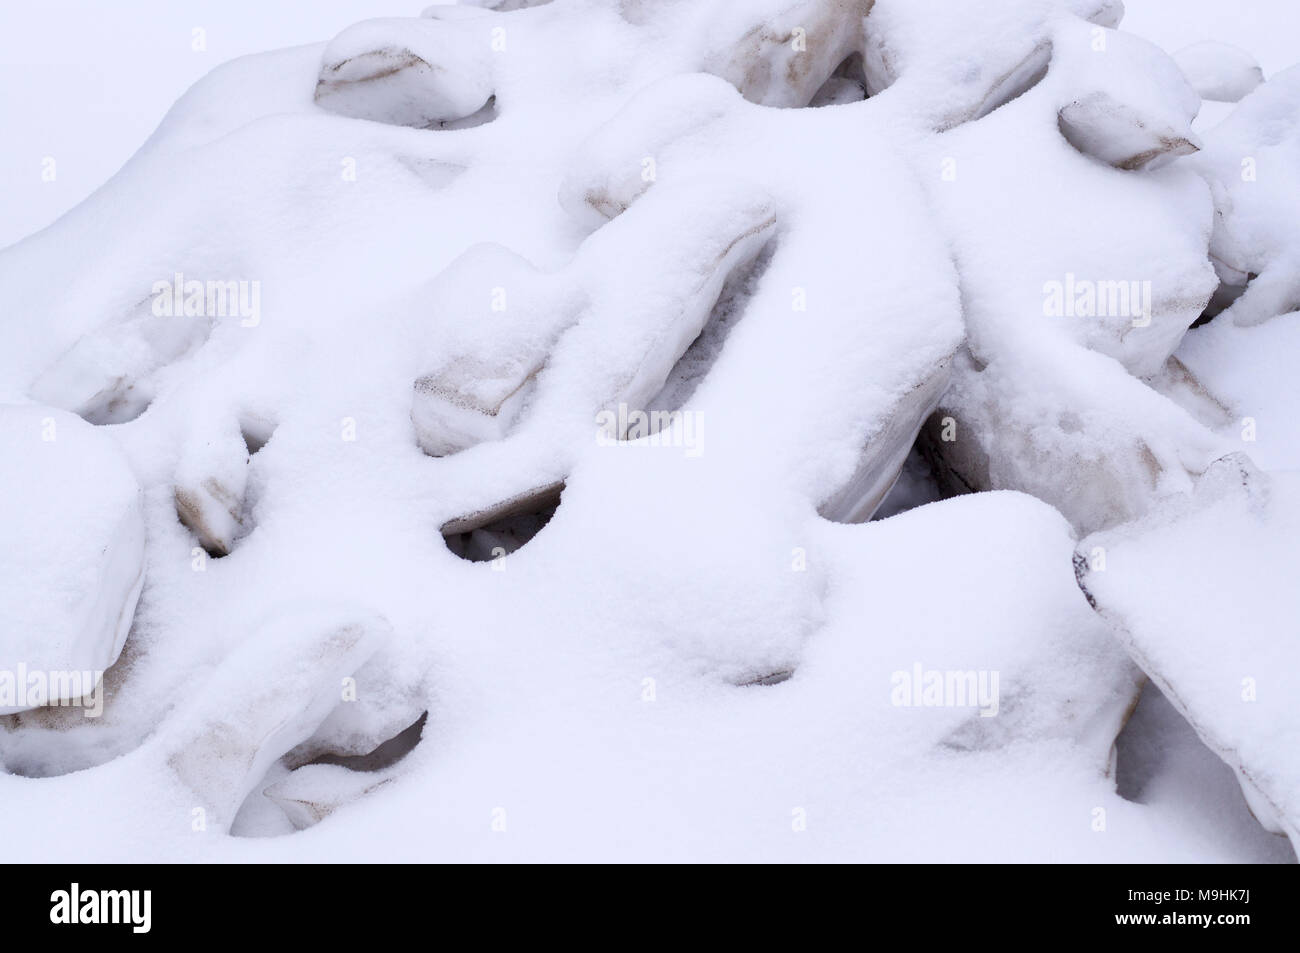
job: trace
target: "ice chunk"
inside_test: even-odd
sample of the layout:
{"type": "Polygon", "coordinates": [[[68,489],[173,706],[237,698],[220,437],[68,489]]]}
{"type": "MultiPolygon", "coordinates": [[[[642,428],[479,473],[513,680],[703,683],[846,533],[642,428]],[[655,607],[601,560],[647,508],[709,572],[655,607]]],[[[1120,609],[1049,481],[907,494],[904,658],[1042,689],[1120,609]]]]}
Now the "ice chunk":
{"type": "Polygon", "coordinates": [[[486,106],[493,92],[490,69],[488,37],[473,34],[474,19],[465,23],[437,20],[377,19],[359,23],[339,34],[325,50],[314,98],[320,106],[342,115],[399,125],[426,128],[468,118],[486,106]]]}
{"type": "Polygon", "coordinates": [[[182,459],[177,471],[174,495],[179,519],[196,535],[201,546],[212,555],[225,556],[231,551],[236,537],[244,527],[244,496],[247,477],[248,452],[244,437],[235,420],[230,419],[226,424],[209,430],[200,426],[195,427],[182,450],[182,459]]]}
{"type": "Polygon", "coordinates": [[[1300,308],[1300,196],[1300,65],[1278,74],[1243,99],[1230,116],[1207,135],[1205,152],[1189,162],[1208,180],[1214,192],[1217,213],[1211,249],[1216,260],[1234,280],[1236,299],[1218,319],[1251,326],[1300,308]]]}
{"type": "Polygon", "coordinates": [[[398,645],[392,644],[380,649],[351,676],[355,683],[345,687],[342,700],[322,722],[312,736],[292,751],[287,760],[302,764],[325,755],[351,757],[367,755],[414,723],[425,710],[425,675],[419,659],[398,645]]]}
{"type": "Polygon", "coordinates": [[[931,128],[948,129],[980,118],[1033,88],[1046,74],[1053,58],[1056,29],[1061,23],[1074,24],[1077,16],[1107,27],[1116,26],[1124,10],[1119,0],[1073,0],[1064,4],[1049,0],[1004,0],[998,3],[970,3],[965,0],[877,0],[867,21],[864,64],[869,92],[873,95],[902,81],[909,94],[913,114],[931,128]]]}
{"type": "MultiPolygon", "coordinates": [[[[111,316],[128,315],[154,279],[175,271],[265,282],[264,321],[218,324],[194,351],[152,347],[67,378],[82,409],[120,375],[153,398],[149,412],[114,430],[147,494],[150,587],[104,723],[70,730],[24,714],[4,735],[0,830],[9,860],[47,859],[69,845],[112,859],[445,858],[542,859],[1204,859],[1254,850],[1171,836],[1156,811],[1123,802],[1107,773],[1110,749],[1136,689],[1137,671],[1074,583],[1071,530],[1127,518],[1189,487],[1223,439],[1151,386],[1214,290],[1211,189],[1186,160],[1150,173],[1123,171],[1081,154],[1060,136],[1060,108],[1101,89],[1143,122],[1185,119],[1168,68],[1111,34],[1120,6],[1109,0],[877,0],[866,20],[862,74],[871,99],[803,110],[832,71],[857,79],[855,5],[837,0],[567,0],[523,10],[451,8],[221,68],[186,95],[141,154],[76,213],[0,256],[11,321],[0,321],[0,384],[12,399],[111,316]],[[978,487],[1020,487],[1042,497],[980,492],[863,526],[838,524],[870,512],[951,367],[937,430],[984,469],[978,487]],[[207,562],[177,519],[174,490],[246,466],[245,506],[260,522],[228,560],[207,562]],[[352,758],[421,707],[432,737],[377,796],[362,796],[375,776],[295,769],[303,758],[352,758]],[[1134,287],[1123,306],[1046,313],[1045,284],[1134,287]],[[412,446],[413,381],[434,379],[479,417],[456,417],[446,399],[418,424],[438,460],[412,446]],[[370,640],[389,626],[354,608],[262,622],[284,600],[323,608],[338,592],[374,608],[402,635],[373,656],[370,640]],[[251,413],[276,425],[274,443],[247,466],[229,423],[251,413]],[[664,399],[680,417],[651,436],[614,411],[658,406],[664,379],[692,385],[664,399]],[[242,832],[280,833],[336,812],[308,836],[250,843],[225,836],[243,803],[242,832]],[[517,551],[519,506],[547,528],[517,551]],[[491,126],[445,136],[393,124],[450,128],[494,116],[491,126]],[[1088,826],[1101,808],[1124,836],[1098,837],[1088,826]],[[711,310],[728,270],[745,291],[711,310]],[[324,55],[340,72],[312,102],[324,55]],[[501,547],[491,567],[459,559],[501,547]],[[215,836],[195,837],[195,810],[215,836]]],[[[145,405],[134,400],[90,413],[118,423],[145,405]]],[[[1249,281],[1246,258],[1220,261],[1249,281]]]]}
{"type": "Polygon", "coordinates": [[[1167,55],[1150,43],[1128,34],[1116,32],[1104,35],[1104,42],[1086,46],[1080,41],[1056,43],[1056,60],[1070,75],[1067,87],[1075,90],[1072,99],[1061,107],[1059,118],[1061,132],[1074,147],[1115,167],[1128,170],[1153,168],[1198,150],[1201,143],[1190,127],[1200,107],[1200,99],[1167,55]]]}
{"type": "Polygon", "coordinates": [[[819,507],[820,514],[829,520],[848,523],[869,520],[893,487],[925,421],[935,408],[950,382],[950,361],[944,361],[934,371],[931,376],[906,393],[881,430],[870,438],[868,452],[864,453],[858,469],[850,480],[834,496],[819,507]]]}
{"type": "Polygon", "coordinates": [[[420,446],[431,456],[445,456],[484,441],[502,438],[509,431],[559,334],[575,319],[575,306],[566,300],[555,279],[537,271],[529,262],[497,245],[481,245],[466,251],[429,285],[426,296],[433,313],[429,325],[430,348],[439,364],[415,382],[412,419],[420,446]]]}
{"type": "Polygon", "coordinates": [[[1194,497],[1175,499],[1140,522],[1084,539],[1075,558],[1081,587],[1137,661],[1208,745],[1234,769],[1256,817],[1270,830],[1288,835],[1300,850],[1300,768],[1294,756],[1300,741],[1294,701],[1300,691],[1300,650],[1295,625],[1300,616],[1300,590],[1294,585],[1300,558],[1300,480],[1294,472],[1262,475],[1245,456],[1236,453],[1217,462],[1198,483],[1194,497]]]}
{"type": "Polygon", "coordinates": [[[1290,313],[1252,327],[1241,328],[1220,319],[1189,332],[1176,355],[1196,381],[1196,386],[1223,411],[1216,423],[1227,441],[1237,444],[1260,467],[1267,470],[1300,470],[1300,416],[1296,412],[1295,356],[1300,353],[1300,313],[1290,313]]]}
{"type": "Polygon", "coordinates": [[[771,106],[806,106],[844,59],[863,50],[865,19],[875,0],[839,0],[830,4],[821,0],[763,0],[743,5],[720,5],[714,20],[705,27],[710,42],[724,48],[705,63],[706,70],[731,82],[749,101],[771,106]]]}
{"type": "Polygon", "coordinates": [[[0,715],[48,704],[71,704],[93,691],[103,671],[115,662],[128,635],[144,575],[145,528],[139,489],[135,476],[110,436],[70,414],[49,407],[0,405],[0,490],[6,503],[0,525],[0,682],[18,694],[8,697],[0,691],[0,715]],[[47,688],[37,700],[27,696],[26,686],[16,684],[18,670],[41,676],[47,688]],[[79,690],[73,695],[64,676],[75,677],[79,690]]]}
{"type": "Polygon", "coordinates": [[[443,455],[505,434],[527,398],[527,389],[546,363],[561,333],[572,326],[572,347],[586,351],[584,369],[571,358],[553,371],[552,389],[584,388],[590,414],[622,405],[638,409],[662,387],[674,363],[699,334],[730,273],[754,258],[773,233],[777,218],[772,204],[754,188],[710,182],[657,192],[584,243],[570,267],[548,281],[503,248],[480,248],[461,256],[445,276],[445,284],[466,290],[476,303],[465,302],[458,291],[441,299],[457,302],[450,311],[442,304],[438,310],[453,329],[436,337],[444,366],[418,380],[412,414],[421,446],[432,455],[443,455]],[[677,224],[689,208],[693,226],[683,237],[677,224]]]}
{"type": "Polygon", "coordinates": [[[211,330],[211,322],[204,316],[157,316],[149,313],[146,301],[127,320],[109,324],[83,337],[33,382],[31,392],[37,399],[75,413],[94,424],[122,423],[135,419],[148,407],[154,393],[153,376],[159,369],[194,352],[206,341],[211,330]]]}
{"type": "Polygon", "coordinates": [[[163,753],[169,766],[209,814],[208,822],[227,830],[242,803],[275,760],[311,736],[340,701],[344,683],[392,633],[385,619],[334,606],[285,609],[268,619],[253,640],[221,665],[189,706],[150,747],[163,753]]]}

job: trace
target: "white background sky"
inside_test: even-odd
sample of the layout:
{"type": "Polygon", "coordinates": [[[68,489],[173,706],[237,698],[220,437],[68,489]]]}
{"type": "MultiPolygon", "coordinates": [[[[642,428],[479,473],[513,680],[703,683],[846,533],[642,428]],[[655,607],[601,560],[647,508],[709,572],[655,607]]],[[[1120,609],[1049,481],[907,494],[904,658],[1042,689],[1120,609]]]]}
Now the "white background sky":
{"type": "MultiPolygon", "coordinates": [[[[370,17],[415,15],[436,0],[0,0],[0,241],[1,248],[50,223],[109,178],[146,139],[171,104],[197,79],[217,64],[247,53],[326,40],[353,22],[370,17]],[[57,160],[57,179],[51,183],[41,181],[42,160],[48,156],[57,160]],[[194,52],[190,41],[195,26],[206,30],[206,52],[194,52]]],[[[1300,0],[1127,0],[1126,28],[1145,35],[1172,50],[1201,39],[1219,38],[1253,51],[1269,74],[1300,60],[1300,0]]]]}

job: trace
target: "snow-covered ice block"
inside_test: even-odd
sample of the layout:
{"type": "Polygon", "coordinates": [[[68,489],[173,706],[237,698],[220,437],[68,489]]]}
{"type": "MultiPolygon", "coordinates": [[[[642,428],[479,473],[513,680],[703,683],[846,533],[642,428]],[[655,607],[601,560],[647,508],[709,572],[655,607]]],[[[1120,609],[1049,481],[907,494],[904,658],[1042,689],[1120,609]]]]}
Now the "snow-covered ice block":
{"type": "Polygon", "coordinates": [[[1183,48],[1172,54],[1174,60],[1202,99],[1232,103],[1238,102],[1263,82],[1263,70],[1250,54],[1232,45],[1216,41],[1203,41],[1183,48]]]}
{"type": "MultiPolygon", "coordinates": [[[[0,255],[0,280],[20,321],[0,322],[0,386],[12,401],[113,316],[128,316],[158,276],[245,277],[265,282],[265,320],[253,328],[217,321],[195,346],[170,347],[144,325],[56,381],[59,402],[114,423],[151,410],[114,431],[148,495],[150,589],[106,719],[58,736],[29,716],[2,740],[0,833],[12,859],[48,858],[52,839],[117,858],[503,858],[1186,858],[1216,856],[1114,795],[1107,754],[1133,694],[1136,671],[1074,585],[1070,526],[1049,506],[1014,494],[977,494],[863,526],[834,524],[868,514],[951,367],[957,443],[982,462],[980,486],[1028,488],[1085,528],[1120,520],[1189,485],[1221,439],[1149,385],[1213,291],[1211,191],[1187,164],[1133,174],[1082,155],[1060,136],[1059,109],[1108,82],[1089,43],[1101,35],[1128,76],[1111,0],[877,0],[867,18],[863,66],[850,53],[857,5],[836,0],[566,0],[442,8],[320,45],[235,61],[196,85],[124,171],[61,223],[0,255]],[[249,471],[244,503],[260,524],[230,560],[196,565],[172,495],[238,463],[249,471]],[[424,709],[432,737],[378,790],[335,771],[289,772],[317,754],[358,752],[424,709]],[[412,381],[442,374],[449,392],[503,409],[499,422],[432,417],[465,452],[431,459],[412,445],[412,381]],[[440,537],[542,502],[555,512],[544,532],[490,568],[461,560],[440,537]],[[619,401],[706,421],[696,457],[645,439],[599,440],[596,415],[619,401]],[[892,674],[938,670],[999,676],[997,705],[925,705],[892,703],[892,674]],[[388,628],[350,610],[298,625],[257,623],[286,597],[320,605],[344,591],[403,633],[382,662],[344,632],[388,628]],[[247,464],[225,423],[220,460],[186,444],[197,409],[217,406],[232,421],[251,408],[277,428],[273,444],[247,464]],[[1045,314],[1043,287],[1069,281],[1138,282],[1137,313],[1045,314]],[[236,834],[329,819],[304,838],[194,837],[190,812],[203,804],[223,835],[242,802],[251,809],[236,834]],[[311,101],[324,56],[335,56],[342,84],[321,94],[352,122],[311,101]],[[797,31],[788,12],[840,23],[846,35],[797,31]],[[492,834],[484,806],[500,804],[520,837],[492,834]],[[1098,838],[1087,825],[1099,805],[1126,836],[1098,838]],[[454,126],[494,117],[489,127],[443,135],[393,125],[454,126]],[[742,236],[735,224],[761,208],[759,233],[742,236]],[[338,698],[347,677],[358,678],[358,703],[338,698]],[[792,837],[791,810],[807,811],[808,829],[792,837]]],[[[1161,65],[1150,88],[1115,91],[1140,119],[1170,108],[1161,65]]]]}
{"type": "Polygon", "coordinates": [[[159,369],[194,352],[207,340],[212,324],[205,316],[151,315],[147,300],[123,321],[110,323],[80,339],[32,383],[31,394],[41,401],[72,412],[95,424],[123,423],[138,417],[148,406],[154,395],[153,376],[159,369]]]}
{"type": "Polygon", "coordinates": [[[1101,37],[1105,43],[1057,42],[1055,57],[1058,66],[1069,73],[1068,87],[1075,93],[1059,112],[1061,134],[1077,149],[1118,168],[1129,170],[1153,168],[1198,150],[1201,142],[1191,128],[1200,106],[1200,98],[1167,54],[1146,41],[1126,33],[1110,32],[1101,37]]]}
{"type": "Polygon", "coordinates": [[[661,81],[642,91],[582,143],[559,186],[559,202],[574,219],[593,230],[621,214],[657,182],[661,166],[672,155],[670,149],[675,143],[696,138],[707,140],[720,127],[725,130],[741,107],[735,89],[713,77],[692,75],[661,81]]]}
{"type": "Polygon", "coordinates": [[[870,519],[892,489],[925,421],[930,417],[951,382],[950,361],[943,361],[917,386],[907,391],[889,414],[881,430],[869,438],[868,446],[853,477],[831,498],[819,506],[819,513],[829,520],[845,523],[861,522],[870,519]]]}
{"type": "Polygon", "coordinates": [[[244,527],[244,498],[247,479],[248,452],[244,437],[236,421],[232,417],[225,425],[208,429],[196,426],[183,448],[177,472],[174,494],[177,512],[181,522],[195,534],[201,546],[211,554],[221,557],[230,553],[236,537],[244,527]]]}
{"type": "MultiPolygon", "coordinates": [[[[941,402],[930,443],[952,472],[952,487],[1022,489],[1054,504],[1083,532],[1132,519],[1159,493],[1184,491],[1210,461],[1226,451],[1213,433],[1144,382],[1161,370],[1213,293],[1218,280],[1207,256],[1214,206],[1202,180],[1186,168],[1134,174],[1081,158],[1059,136],[1057,110],[1081,91],[1108,82],[1097,74],[1109,63],[1122,64],[1133,49],[1106,32],[1107,52],[1094,51],[1089,27],[1072,24],[1058,30],[1054,68],[1037,88],[980,121],[967,123],[926,144],[920,166],[934,171],[926,181],[952,243],[962,285],[968,352],[954,365],[953,386],[941,402]],[[990,240],[990,223],[996,223],[997,240],[990,240]]],[[[1139,64],[1160,59],[1144,44],[1136,48],[1139,64]]]]}
{"type": "Polygon", "coordinates": [[[555,278],[541,273],[521,257],[498,245],[480,245],[466,251],[428,285],[427,296],[433,314],[428,321],[429,348],[438,364],[415,382],[411,416],[421,448],[431,456],[446,456],[483,441],[503,438],[513,425],[558,335],[574,320],[574,305],[566,302],[555,278]]]}
{"type": "Polygon", "coordinates": [[[0,671],[23,697],[0,698],[0,715],[48,704],[70,704],[92,691],[100,675],[118,658],[131,625],[144,574],[145,529],[138,482],[112,438],[73,415],[49,407],[0,405],[0,488],[5,502],[0,522],[0,671]],[[13,684],[20,668],[30,673],[44,673],[49,694],[40,700],[27,698],[26,687],[13,684]],[[76,674],[80,693],[70,696],[60,674],[76,674]],[[86,673],[94,675],[90,684],[82,684],[86,673]]]}
{"type": "Polygon", "coordinates": [[[1294,847],[1300,850],[1300,725],[1294,701],[1300,696],[1300,587],[1300,476],[1293,472],[1264,475],[1242,454],[1234,454],[1219,461],[1200,479],[1193,496],[1175,499],[1139,522],[1086,538],[1074,557],[1081,587],[1133,656],[1208,745],[1234,769],[1255,816],[1271,831],[1288,834],[1294,847]]]}
{"type": "Polygon", "coordinates": [[[964,0],[876,0],[867,21],[864,63],[869,92],[873,95],[902,82],[914,111],[931,128],[948,129],[982,117],[1034,87],[1046,75],[1052,60],[1056,28],[1080,18],[1105,27],[1116,27],[1124,10],[1119,0],[1004,0],[998,3],[971,3],[964,0]]]}
{"type": "Polygon", "coordinates": [[[390,645],[380,649],[351,676],[355,682],[348,685],[343,702],[334,708],[310,737],[291,752],[290,758],[300,763],[310,761],[323,755],[356,756],[369,754],[413,724],[425,712],[426,676],[418,659],[390,645]]]}
{"type": "Polygon", "coordinates": [[[744,177],[774,197],[779,225],[770,260],[748,292],[744,319],[716,358],[715,376],[726,373],[731,384],[713,392],[711,404],[691,396],[692,411],[727,421],[725,439],[737,448],[776,448],[784,464],[770,457],[747,468],[787,469],[817,483],[817,504],[836,519],[866,519],[901,467],[909,434],[915,434],[944,382],[947,362],[962,341],[955,274],[934,233],[918,226],[929,214],[911,172],[877,147],[889,117],[857,107],[813,112],[763,109],[745,101],[732,87],[716,78],[696,75],[672,78],[648,87],[585,144],[561,188],[561,203],[584,223],[636,209],[649,197],[682,181],[724,180],[735,174],[730,155],[747,153],[744,177]],[[859,222],[894,216],[913,224],[909,229],[862,233],[859,222]],[[859,243],[828,244],[815,239],[820,230],[844,230],[859,235],[859,243]],[[844,155],[842,188],[830,194],[816,187],[830,169],[839,167],[844,155]],[[819,378],[817,387],[798,387],[798,366],[819,378]],[[925,283],[899,284],[918,269],[931,278],[925,283]],[[655,175],[644,175],[645,157],[653,157],[655,175]],[[853,380],[872,382],[868,388],[851,388],[853,380]],[[824,459],[825,470],[810,461],[815,455],[824,459]],[[891,369],[885,378],[867,367],[891,369]]]}
{"type": "Polygon", "coordinates": [[[343,607],[321,606],[285,609],[268,618],[251,641],[221,663],[187,707],[143,752],[158,752],[208,814],[207,822],[227,830],[242,803],[277,759],[310,737],[343,698],[343,685],[391,635],[391,628],[383,618],[343,607]]]}
{"type": "Polygon", "coordinates": [[[1240,325],[1257,324],[1300,307],[1300,65],[1281,72],[1244,98],[1230,116],[1207,134],[1204,152],[1188,162],[1208,180],[1214,192],[1217,213],[1211,251],[1229,283],[1240,296],[1220,317],[1240,325]]]}
{"type": "Polygon", "coordinates": [[[774,232],[777,218],[771,201],[751,186],[709,180],[659,191],[588,239],[568,267],[555,276],[540,276],[525,262],[498,246],[480,247],[461,257],[434,285],[459,289],[439,296],[431,344],[442,357],[442,367],[417,380],[412,414],[420,444],[430,455],[443,456],[486,439],[499,439],[509,430],[562,333],[570,329],[570,357],[549,373],[547,389],[583,399],[566,405],[591,412],[624,406],[639,410],[662,387],[673,365],[701,331],[729,275],[755,257],[774,232]]]}
{"type": "Polygon", "coordinates": [[[318,105],[345,116],[420,128],[435,127],[469,117],[485,107],[493,92],[488,37],[473,29],[477,19],[464,23],[427,19],[392,18],[363,21],[340,33],[326,48],[314,97],[318,105]]]}
{"type": "Polygon", "coordinates": [[[703,30],[716,52],[704,62],[705,69],[733,84],[750,101],[768,106],[789,107],[806,106],[842,61],[852,54],[863,52],[865,19],[875,0],[753,0],[744,4],[722,4],[703,30]]]}
{"type": "Polygon", "coordinates": [[[1295,363],[1300,353],[1300,312],[1293,312],[1251,327],[1240,327],[1219,319],[1188,333],[1176,355],[1194,378],[1196,389],[1213,401],[1210,420],[1223,431],[1227,440],[1237,442],[1256,464],[1266,470],[1300,470],[1300,418],[1295,363]],[[1217,421],[1212,411],[1220,410],[1217,421]]]}

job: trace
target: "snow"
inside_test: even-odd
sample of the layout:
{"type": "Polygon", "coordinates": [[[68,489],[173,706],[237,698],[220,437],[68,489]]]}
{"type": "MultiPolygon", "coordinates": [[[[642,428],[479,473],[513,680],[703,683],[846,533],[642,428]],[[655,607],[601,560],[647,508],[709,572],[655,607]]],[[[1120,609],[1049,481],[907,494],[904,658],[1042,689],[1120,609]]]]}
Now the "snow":
{"type": "Polygon", "coordinates": [[[1300,420],[1294,412],[1296,390],[1290,358],[1300,347],[1300,313],[1293,312],[1252,327],[1240,328],[1217,320],[1188,334],[1176,355],[1190,372],[1202,393],[1208,395],[1221,413],[1218,422],[1223,434],[1266,470],[1300,470],[1300,420]]]}
{"type": "Polygon", "coordinates": [[[1221,776],[1203,792],[1217,755],[1238,773],[1258,819],[1295,837],[1299,783],[1282,702],[1297,665],[1286,639],[1294,619],[1294,392],[1295,114],[1294,76],[1273,73],[1218,127],[1195,124],[1202,94],[1243,89],[1242,58],[1210,49],[1179,61],[1121,26],[1116,0],[712,0],[501,2],[364,20],[324,43],[242,58],[216,68],[182,97],[119,175],[54,225],[0,254],[0,393],[6,491],[1,664],[107,669],[102,717],[48,709],[0,718],[0,832],[12,861],[78,860],[905,860],[1266,861],[1286,856],[1221,776]],[[1213,673],[1260,672],[1257,707],[1229,706],[1213,673]],[[1244,448],[1259,491],[1238,494],[1221,475],[1244,448]],[[1150,737],[1171,738],[1169,760],[1157,764],[1150,737]],[[1190,332],[1214,300],[1228,309],[1190,332]]]}
{"type": "Polygon", "coordinates": [[[1260,64],[1268,77],[1300,61],[1300,10],[1286,0],[1242,0],[1228,5],[1218,0],[1124,0],[1124,29],[1156,43],[1172,55],[1196,43],[1210,41],[1229,44],[1251,54],[1260,64]]]}
{"type": "Polygon", "coordinates": [[[1300,784],[1294,754],[1299,740],[1292,702],[1300,688],[1294,621],[1300,617],[1300,598],[1294,585],[1300,510],[1300,477],[1295,473],[1263,475],[1243,456],[1226,457],[1204,476],[1193,499],[1176,501],[1133,525],[1085,540],[1081,549],[1105,548],[1106,570],[1087,573],[1081,581],[1104,615],[1113,620],[1121,639],[1210,748],[1220,754],[1235,771],[1255,816],[1269,829],[1289,836],[1294,846],[1300,836],[1300,784]]]}
{"type": "Polygon", "coordinates": [[[1295,857],[1287,841],[1264,830],[1248,809],[1232,770],[1205,746],[1187,722],[1150,681],[1117,742],[1117,788],[1124,798],[1145,805],[1171,826],[1169,836],[1185,841],[1196,841],[1206,857],[1239,857],[1243,862],[1292,863],[1295,857]],[[1248,843],[1249,851],[1241,850],[1248,843]]]}
{"type": "Polygon", "coordinates": [[[145,531],[136,479],[112,439],[72,414],[34,405],[1,405],[0,410],[0,494],[5,498],[5,518],[0,524],[0,671],[19,682],[18,672],[37,673],[50,688],[39,700],[27,697],[27,685],[7,685],[13,696],[0,695],[0,714],[10,714],[47,704],[73,704],[95,689],[103,672],[117,659],[125,641],[144,577],[145,531]],[[91,678],[76,681],[82,692],[70,693],[55,681],[56,673],[93,673],[91,678]]]}
{"type": "Polygon", "coordinates": [[[228,60],[277,48],[323,41],[360,18],[411,13],[419,5],[397,0],[313,0],[310,17],[290,5],[254,0],[129,0],[129,5],[107,4],[99,0],[45,0],[38,4],[9,3],[0,8],[0,113],[4,118],[7,146],[0,154],[0,175],[12,186],[0,193],[0,247],[8,246],[49,224],[84,200],[129,160],[173,102],[204,75],[228,60]],[[48,179],[46,159],[54,160],[54,179],[48,179]]]}
{"type": "MultiPolygon", "coordinates": [[[[960,272],[969,352],[956,362],[953,385],[941,402],[940,414],[954,420],[952,439],[936,443],[955,480],[964,485],[1024,490],[1055,505],[1081,532],[1133,518],[1160,492],[1186,490],[1192,477],[1224,451],[1212,433],[1140,380],[1159,371],[1210,298],[1218,282],[1205,254],[1214,212],[1205,182],[1179,164],[1153,171],[1127,171],[1078,154],[1062,137],[1057,118],[1063,107],[1111,95],[1111,71],[1140,68],[1159,53],[1141,42],[1105,33],[1104,49],[1095,49],[1096,34],[1085,24],[1063,26],[1053,45],[1055,66],[1038,85],[979,122],[963,125],[926,144],[920,168],[935,170],[928,180],[960,272]],[[997,241],[989,241],[989,220],[998,222],[997,241]],[[1052,172],[1026,175],[1027,168],[1052,172]]],[[[1135,111],[1171,101],[1186,122],[1185,91],[1166,70],[1159,72],[1166,87],[1129,97],[1135,111]]],[[[1109,132],[1133,147],[1122,122],[1109,132]]]]}
{"type": "Polygon", "coordinates": [[[1263,82],[1263,71],[1248,53],[1230,45],[1211,41],[1203,41],[1189,46],[1174,54],[1174,60],[1197,92],[1202,98],[1223,102],[1237,102],[1263,82]]]}
{"type": "Polygon", "coordinates": [[[1255,325],[1284,312],[1300,309],[1300,281],[1297,277],[1297,241],[1300,237],[1300,65],[1281,72],[1247,96],[1233,113],[1207,136],[1206,149],[1193,163],[1214,189],[1218,213],[1211,251],[1225,285],[1234,286],[1240,296],[1227,310],[1224,317],[1239,325],[1255,325]]]}
{"type": "MultiPolygon", "coordinates": [[[[330,42],[324,54],[315,99],[322,107],[345,116],[424,128],[465,119],[486,106],[493,93],[490,76],[489,50],[471,42],[469,32],[456,29],[457,22],[432,21],[412,24],[422,34],[405,40],[399,49],[387,44],[387,36],[396,29],[407,33],[403,20],[369,20],[351,27],[330,42]]],[[[473,19],[465,22],[472,29],[473,19]]]]}

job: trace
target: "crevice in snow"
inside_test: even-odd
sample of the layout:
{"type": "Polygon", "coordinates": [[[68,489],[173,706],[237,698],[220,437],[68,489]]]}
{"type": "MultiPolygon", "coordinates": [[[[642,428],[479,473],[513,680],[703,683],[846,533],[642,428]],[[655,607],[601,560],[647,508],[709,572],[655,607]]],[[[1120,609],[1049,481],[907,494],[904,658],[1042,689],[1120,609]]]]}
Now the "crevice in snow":
{"type": "Polygon", "coordinates": [[[246,414],[240,418],[240,432],[250,459],[263,449],[275,433],[275,423],[256,415],[246,414]]]}
{"type": "Polygon", "coordinates": [[[958,427],[955,420],[941,408],[929,418],[918,436],[916,447],[926,462],[943,499],[979,492],[987,482],[988,459],[977,441],[964,434],[967,429],[958,427]]]}
{"type": "Polygon", "coordinates": [[[356,755],[342,755],[324,754],[306,763],[335,765],[359,772],[378,772],[388,769],[407,756],[421,740],[424,727],[430,714],[425,710],[418,719],[395,736],[388,739],[366,754],[356,755]]]}
{"type": "Polygon", "coordinates": [[[664,419],[655,416],[656,412],[674,412],[684,407],[710,372],[720,356],[728,338],[743,316],[775,254],[776,242],[768,243],[752,261],[738,268],[729,275],[704,327],[673,367],[660,393],[648,401],[646,409],[652,420],[664,419]]]}
{"type": "Polygon", "coordinates": [[[239,837],[281,836],[313,826],[337,810],[362,798],[394,780],[392,769],[416,748],[421,741],[429,713],[425,710],[416,721],[366,754],[349,756],[325,754],[303,764],[295,764],[290,752],[273,765],[244,801],[231,828],[231,835],[239,837]]]}
{"type": "Polygon", "coordinates": [[[922,448],[924,430],[912,447],[894,484],[872,517],[873,521],[883,520],[921,506],[947,499],[934,472],[932,462],[922,448]]]}
{"type": "Polygon", "coordinates": [[[458,118],[432,122],[423,128],[431,130],[443,130],[448,131],[469,129],[488,124],[497,119],[496,96],[492,95],[488,100],[479,110],[467,116],[458,118]]]}
{"type": "Polygon", "coordinates": [[[1247,292],[1251,283],[1259,276],[1254,272],[1242,273],[1210,256],[1219,280],[1219,284],[1202,313],[1190,327],[1197,328],[1209,323],[1220,314],[1228,309],[1247,292]]]}
{"type": "Polygon", "coordinates": [[[848,104],[869,99],[868,84],[862,53],[855,51],[843,60],[827,80],[814,95],[808,105],[811,108],[848,104]]]}
{"type": "Polygon", "coordinates": [[[944,395],[949,383],[951,359],[946,359],[933,368],[929,374],[899,398],[880,429],[868,439],[862,451],[858,467],[848,482],[818,507],[819,514],[832,522],[856,523],[869,521],[893,488],[926,422],[944,395]]]}
{"type": "Polygon", "coordinates": [[[795,669],[792,667],[773,671],[737,682],[738,687],[768,687],[781,684],[790,680],[795,673],[795,669]]]}
{"type": "Polygon", "coordinates": [[[459,558],[473,562],[490,562],[518,551],[535,537],[548,524],[558,508],[565,485],[561,482],[521,494],[488,509],[444,524],[441,531],[448,549],[459,558]]]}
{"type": "Polygon", "coordinates": [[[1116,742],[1116,793],[1125,800],[1193,821],[1188,827],[1248,849],[1254,861],[1294,863],[1295,859],[1284,836],[1266,831],[1253,816],[1232,770],[1202,740],[1151,680],[1147,680],[1141,695],[1116,742]]]}

